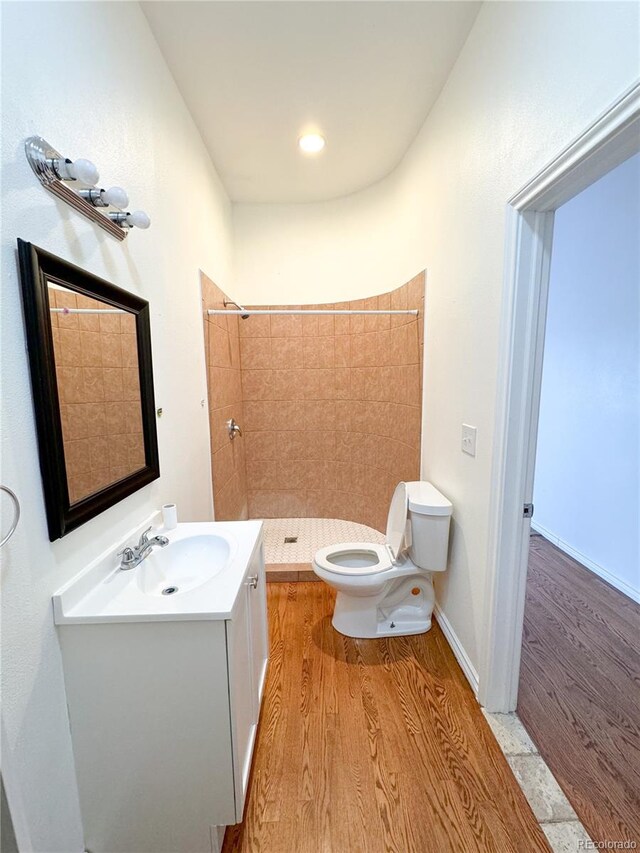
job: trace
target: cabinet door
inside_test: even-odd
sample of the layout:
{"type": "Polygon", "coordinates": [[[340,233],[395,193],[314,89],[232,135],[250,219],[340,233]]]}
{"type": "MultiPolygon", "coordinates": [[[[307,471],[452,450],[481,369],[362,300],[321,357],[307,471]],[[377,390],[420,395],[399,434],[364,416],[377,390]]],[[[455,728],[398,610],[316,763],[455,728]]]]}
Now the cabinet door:
{"type": "Polygon", "coordinates": [[[249,588],[249,600],[252,666],[255,702],[255,720],[258,720],[265,681],[268,658],[268,636],[266,590],[266,576],[261,547],[251,564],[249,572],[250,581],[249,588]]]}
{"type": "Polygon", "coordinates": [[[241,822],[244,806],[244,802],[251,765],[251,759],[256,728],[255,697],[254,677],[252,659],[249,599],[251,589],[246,578],[238,594],[238,598],[232,619],[226,622],[228,651],[229,679],[234,763],[234,782],[236,806],[236,821],[241,822]]]}
{"type": "Polygon", "coordinates": [[[239,592],[232,618],[227,623],[230,701],[234,758],[234,783],[236,806],[236,821],[240,822],[242,818],[261,701],[264,685],[268,655],[267,613],[266,606],[266,578],[261,548],[251,561],[239,592]]]}

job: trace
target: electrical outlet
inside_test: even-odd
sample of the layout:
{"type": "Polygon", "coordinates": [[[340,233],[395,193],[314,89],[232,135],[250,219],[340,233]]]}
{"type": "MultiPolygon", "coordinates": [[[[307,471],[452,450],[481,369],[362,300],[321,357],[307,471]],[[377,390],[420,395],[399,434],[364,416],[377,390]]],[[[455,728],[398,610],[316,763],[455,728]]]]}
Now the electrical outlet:
{"type": "Polygon", "coordinates": [[[475,457],[476,453],[476,445],[477,427],[466,424],[462,424],[462,437],[461,448],[463,452],[471,456],[475,457]]]}

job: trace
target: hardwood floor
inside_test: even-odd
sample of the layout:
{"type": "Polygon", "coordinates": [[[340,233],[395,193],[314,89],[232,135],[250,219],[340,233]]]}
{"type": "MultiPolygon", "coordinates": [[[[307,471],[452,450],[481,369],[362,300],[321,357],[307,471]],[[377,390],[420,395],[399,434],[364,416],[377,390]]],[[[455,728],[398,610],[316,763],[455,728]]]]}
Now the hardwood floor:
{"type": "Polygon", "coordinates": [[[506,762],[449,647],[437,625],[425,636],[372,640],[352,640],[337,633],[330,624],[334,593],[323,583],[275,583],[268,586],[271,644],[271,660],[244,823],[227,829],[223,853],[388,853],[472,853],[476,851],[502,853],[549,850],[548,844],[506,762]]]}
{"type": "Polygon", "coordinates": [[[532,536],[528,574],[518,708],[520,718],[594,841],[635,841],[640,848],[640,607],[540,536],[532,536]]]}

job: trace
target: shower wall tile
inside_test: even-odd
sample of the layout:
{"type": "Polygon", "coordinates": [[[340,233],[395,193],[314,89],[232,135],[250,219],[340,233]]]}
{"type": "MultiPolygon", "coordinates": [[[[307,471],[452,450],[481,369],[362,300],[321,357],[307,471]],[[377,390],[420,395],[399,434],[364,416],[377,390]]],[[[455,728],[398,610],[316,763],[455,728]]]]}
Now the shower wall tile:
{"type": "MultiPolygon", "coordinates": [[[[303,341],[302,354],[303,352],[303,366],[306,368],[334,368],[334,337],[320,337],[316,334],[314,338],[305,338],[303,341]]],[[[317,317],[310,318],[317,320],[317,317]]],[[[305,316],[304,321],[308,320],[305,316]]]]}
{"type": "MultiPolygon", "coordinates": [[[[335,334],[335,319],[333,315],[318,315],[318,336],[330,336],[333,338],[335,334]]],[[[336,308],[335,304],[325,304],[317,307],[326,310],[333,310],[336,308]]]]}
{"type": "Polygon", "coordinates": [[[335,431],[336,427],[336,410],[335,403],[331,401],[314,400],[301,403],[304,414],[305,422],[305,429],[312,430],[335,431]]]}
{"type": "MultiPolygon", "coordinates": [[[[419,478],[422,386],[424,290],[424,272],[396,291],[367,299],[331,305],[272,307],[398,310],[419,309],[418,317],[407,315],[279,315],[251,317],[239,323],[239,344],[248,512],[250,517],[336,517],[367,524],[384,531],[389,501],[397,482],[419,478]]],[[[212,426],[212,447],[225,438],[212,426]]],[[[224,357],[221,341],[214,346],[218,361],[224,357]]],[[[230,418],[229,407],[221,410],[230,418]]],[[[223,394],[230,390],[222,383],[223,394]]]]}
{"type": "MultiPolygon", "coordinates": [[[[263,369],[271,367],[271,345],[270,338],[266,337],[240,337],[240,360],[242,369],[263,369]]],[[[255,319],[259,320],[263,317],[251,318],[247,321],[243,321],[243,326],[248,325],[255,319]]]]}
{"type": "MultiPolygon", "coordinates": [[[[296,338],[301,337],[303,333],[302,328],[303,317],[300,315],[271,315],[271,320],[270,331],[273,338],[291,337],[296,338]]],[[[272,306],[276,309],[281,308],[288,310],[298,309],[304,306],[296,305],[290,305],[286,306],[272,306]]],[[[253,318],[248,322],[253,322],[253,318]]]]}
{"type": "Polygon", "coordinates": [[[300,400],[304,399],[306,372],[301,369],[286,369],[284,370],[274,370],[272,376],[273,383],[272,388],[272,399],[283,401],[300,400]]]}
{"type": "Polygon", "coordinates": [[[311,400],[332,400],[335,396],[335,374],[333,369],[323,368],[312,368],[304,371],[304,378],[302,384],[304,399],[311,400]]]}
{"type": "MultiPolygon", "coordinates": [[[[334,341],[334,363],[336,368],[345,367],[349,367],[351,363],[351,339],[348,333],[341,335],[336,334],[334,341]]],[[[349,316],[342,317],[336,316],[336,322],[340,319],[349,321],[349,316]]]]}
{"type": "MultiPolygon", "coordinates": [[[[242,320],[235,315],[238,326],[238,333],[241,339],[246,338],[265,338],[269,339],[271,336],[271,317],[268,315],[262,315],[252,316],[249,322],[242,320]]],[[[244,306],[250,308],[264,309],[269,308],[269,306],[244,306]]],[[[232,309],[235,306],[228,306],[232,309]]]]}
{"type": "MultiPolygon", "coordinates": [[[[302,336],[308,338],[317,339],[319,335],[318,315],[310,315],[306,316],[302,315],[302,336]]],[[[316,309],[319,307],[315,305],[303,306],[308,310],[316,309]]]]}
{"type": "MultiPolygon", "coordinates": [[[[306,465],[302,460],[286,460],[273,461],[267,464],[273,465],[273,475],[268,482],[264,482],[262,488],[266,489],[289,490],[287,489],[302,490],[307,489],[308,483],[308,473],[306,465]]],[[[251,478],[252,485],[256,482],[251,478]]]]}
{"type": "Polygon", "coordinates": [[[303,430],[305,427],[305,411],[303,406],[296,400],[274,402],[270,404],[275,415],[271,417],[271,421],[277,428],[285,431],[292,430],[303,430]]]}
{"type": "Polygon", "coordinates": [[[215,367],[232,368],[230,337],[231,338],[230,334],[211,334],[209,337],[209,343],[208,364],[215,367]]]}
{"type": "MultiPolygon", "coordinates": [[[[346,314],[344,315],[334,315],[334,334],[337,339],[344,336],[348,336],[350,333],[350,316],[346,314]]],[[[336,303],[334,307],[339,310],[348,310],[350,304],[346,303],[336,303]]]]}
{"type": "MultiPolygon", "coordinates": [[[[271,339],[271,367],[278,369],[292,369],[300,366],[300,352],[299,341],[294,337],[277,337],[271,339]]],[[[246,369],[249,365],[242,365],[246,369]]],[[[277,316],[272,319],[280,319],[277,316]]]]}
{"type": "MultiPolygon", "coordinates": [[[[253,316],[245,320],[217,315],[205,319],[215,511],[217,518],[269,517],[339,517],[384,529],[389,500],[398,481],[419,477],[423,347],[424,273],[394,292],[348,303],[302,307],[311,308],[419,309],[419,316],[289,315],[253,316]],[[243,426],[244,436],[230,443],[225,423],[232,416],[243,426]]],[[[226,296],[203,276],[203,307],[222,308],[226,296]]],[[[70,381],[71,395],[82,382],[100,390],[85,376],[70,381]]],[[[72,336],[66,345],[72,349],[82,344],[72,336]]],[[[78,424],[73,424],[79,439],[83,436],[78,424]]]]}
{"type": "MultiPolygon", "coordinates": [[[[214,501],[214,512],[216,520],[239,520],[248,518],[248,506],[244,434],[231,439],[225,422],[233,418],[244,430],[246,426],[243,402],[241,363],[241,346],[246,346],[249,353],[260,351],[260,347],[269,349],[269,339],[250,336],[240,339],[241,326],[236,315],[207,315],[207,309],[224,309],[225,294],[202,273],[201,280],[209,411],[212,474],[214,501]]],[[[269,319],[267,315],[251,331],[269,332],[269,319]]],[[[267,379],[260,377],[263,385],[267,379]]]]}
{"type": "MultiPolygon", "coordinates": [[[[355,314],[357,315],[350,315],[349,318],[350,323],[349,330],[349,334],[354,335],[362,334],[364,331],[364,316],[355,314]]],[[[354,300],[344,306],[352,310],[363,310],[365,307],[365,300],[354,300]]]]}

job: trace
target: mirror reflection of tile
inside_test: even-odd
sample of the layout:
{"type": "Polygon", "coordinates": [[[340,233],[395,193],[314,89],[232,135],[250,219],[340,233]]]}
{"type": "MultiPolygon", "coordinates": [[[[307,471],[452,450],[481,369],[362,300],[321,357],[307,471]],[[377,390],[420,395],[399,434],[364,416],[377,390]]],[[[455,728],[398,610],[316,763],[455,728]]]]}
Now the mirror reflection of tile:
{"type": "Polygon", "coordinates": [[[105,303],[50,283],[48,287],[65,456],[70,502],[75,503],[144,467],[145,461],[141,409],[135,316],[125,311],[116,311],[105,303]]]}

